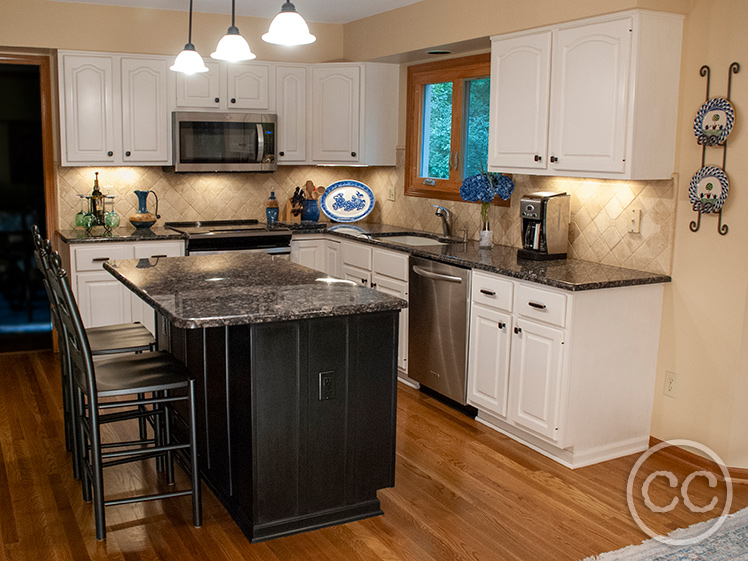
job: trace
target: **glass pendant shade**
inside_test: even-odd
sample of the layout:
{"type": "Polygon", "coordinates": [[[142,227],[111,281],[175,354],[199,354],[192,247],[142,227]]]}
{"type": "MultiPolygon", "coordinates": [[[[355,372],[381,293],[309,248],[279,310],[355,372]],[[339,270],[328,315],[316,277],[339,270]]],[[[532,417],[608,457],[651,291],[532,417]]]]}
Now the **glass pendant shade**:
{"type": "Polygon", "coordinates": [[[281,12],[272,20],[268,32],[261,37],[265,42],[289,46],[302,45],[313,43],[316,39],[315,35],[310,34],[308,26],[302,16],[297,13],[294,5],[290,2],[285,2],[282,7],[281,12]]]}
{"type": "Polygon", "coordinates": [[[189,43],[186,44],[184,49],[176,58],[174,64],[169,68],[173,71],[180,72],[186,74],[192,74],[206,72],[209,70],[205,65],[202,58],[197,52],[193,44],[189,43]]]}
{"type": "Polygon", "coordinates": [[[232,25],[228,30],[227,34],[219,41],[215,51],[211,55],[212,58],[231,62],[237,62],[255,59],[256,55],[252,53],[247,42],[240,34],[238,28],[232,25]]]}

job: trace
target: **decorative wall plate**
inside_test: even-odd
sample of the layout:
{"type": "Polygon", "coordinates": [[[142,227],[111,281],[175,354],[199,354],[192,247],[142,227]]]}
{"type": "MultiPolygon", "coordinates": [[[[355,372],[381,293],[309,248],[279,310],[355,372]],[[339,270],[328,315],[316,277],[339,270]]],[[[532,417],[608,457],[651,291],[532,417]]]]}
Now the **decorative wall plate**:
{"type": "Polygon", "coordinates": [[[728,180],[726,175],[722,169],[714,166],[707,166],[699,170],[692,178],[689,187],[689,199],[693,206],[694,211],[705,213],[715,213],[719,211],[723,205],[728,195],[728,180]]]}
{"type": "Polygon", "coordinates": [[[363,219],[374,209],[375,199],[372,191],[366,184],[353,180],[341,180],[328,186],[319,202],[321,210],[332,220],[339,222],[353,222],[363,219]]]}
{"type": "Polygon", "coordinates": [[[700,145],[714,146],[723,144],[733,128],[735,117],[733,106],[727,99],[721,98],[711,98],[703,104],[698,112],[694,122],[694,132],[700,145]]]}

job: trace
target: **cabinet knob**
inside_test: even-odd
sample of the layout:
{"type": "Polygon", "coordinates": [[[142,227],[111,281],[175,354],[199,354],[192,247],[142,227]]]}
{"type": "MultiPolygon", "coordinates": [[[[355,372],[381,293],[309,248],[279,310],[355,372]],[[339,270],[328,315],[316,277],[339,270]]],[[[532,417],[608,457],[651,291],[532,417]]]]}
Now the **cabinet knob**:
{"type": "Polygon", "coordinates": [[[126,151],[125,154],[126,158],[127,157],[131,156],[131,152],[130,151],[126,151]]]}
{"type": "Polygon", "coordinates": [[[351,156],[354,157],[356,157],[357,153],[355,152],[351,152],[351,156]]]}
{"type": "Polygon", "coordinates": [[[112,157],[113,155],[113,151],[108,151],[107,154],[107,156],[112,157]]]}
{"type": "Polygon", "coordinates": [[[220,99],[221,98],[217,97],[215,99],[214,97],[214,102],[217,103],[219,103],[220,99]]]}
{"type": "Polygon", "coordinates": [[[537,162],[543,161],[542,160],[542,156],[538,155],[535,155],[534,157],[534,161],[537,162]]]}
{"type": "Polygon", "coordinates": [[[364,278],[362,278],[361,281],[362,284],[365,285],[367,284],[367,280],[364,278]]]}
{"type": "Polygon", "coordinates": [[[519,327],[515,327],[514,329],[514,333],[517,334],[521,333],[522,331],[523,330],[519,327]]]}
{"type": "Polygon", "coordinates": [[[555,163],[558,162],[558,158],[554,156],[551,156],[550,159],[551,163],[555,163]]]}
{"type": "Polygon", "coordinates": [[[372,288],[376,288],[377,284],[376,286],[376,283],[371,283],[370,287],[372,288]]]}
{"type": "Polygon", "coordinates": [[[503,330],[505,328],[506,324],[503,322],[498,322],[498,328],[503,330]]]}
{"type": "Polygon", "coordinates": [[[279,156],[283,157],[285,155],[284,152],[285,151],[280,151],[279,154],[279,156]]]}
{"type": "Polygon", "coordinates": [[[233,104],[237,103],[236,102],[236,99],[235,98],[231,98],[230,102],[233,104]]]}

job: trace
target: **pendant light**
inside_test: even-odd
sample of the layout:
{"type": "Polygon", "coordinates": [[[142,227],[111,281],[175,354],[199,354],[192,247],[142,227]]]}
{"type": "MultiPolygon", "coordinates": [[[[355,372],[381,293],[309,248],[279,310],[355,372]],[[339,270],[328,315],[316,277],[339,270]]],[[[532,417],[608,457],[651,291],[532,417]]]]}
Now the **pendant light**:
{"type": "Polygon", "coordinates": [[[189,21],[188,42],[185,46],[183,51],[177,56],[174,63],[170,68],[173,71],[180,72],[186,74],[191,74],[205,72],[209,70],[205,65],[202,58],[197,52],[191,40],[193,0],[190,0],[189,7],[189,21]]]}
{"type": "Polygon", "coordinates": [[[256,55],[252,53],[247,42],[241,35],[238,29],[235,25],[235,0],[232,0],[232,18],[231,25],[228,29],[227,33],[219,42],[216,48],[216,51],[211,54],[211,58],[232,62],[237,62],[255,59],[256,55]]]}
{"type": "Polygon", "coordinates": [[[316,37],[309,33],[308,25],[301,15],[296,11],[294,4],[286,0],[282,6],[281,11],[273,20],[270,25],[268,33],[264,34],[262,38],[265,42],[289,46],[303,45],[312,43],[316,41],[316,37]]]}

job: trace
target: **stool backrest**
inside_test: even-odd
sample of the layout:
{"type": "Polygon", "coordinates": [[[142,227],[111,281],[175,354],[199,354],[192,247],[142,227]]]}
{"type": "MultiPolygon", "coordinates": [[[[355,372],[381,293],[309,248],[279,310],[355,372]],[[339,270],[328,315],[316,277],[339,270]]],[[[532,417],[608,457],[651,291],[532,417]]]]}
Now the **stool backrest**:
{"type": "Polygon", "coordinates": [[[48,256],[50,288],[56,303],[60,322],[67,351],[71,374],[78,385],[86,391],[91,402],[95,404],[96,387],[93,362],[89,343],[76,301],[73,294],[67,273],[63,268],[59,252],[53,252],[48,256]]]}
{"type": "Polygon", "coordinates": [[[59,315],[58,308],[58,303],[54,294],[51,289],[50,281],[49,257],[52,253],[51,241],[43,238],[37,226],[33,225],[31,229],[34,246],[34,259],[36,264],[42,275],[43,284],[51,307],[53,324],[57,333],[60,352],[65,353],[66,349],[63,339],[63,329],[59,315]]]}

